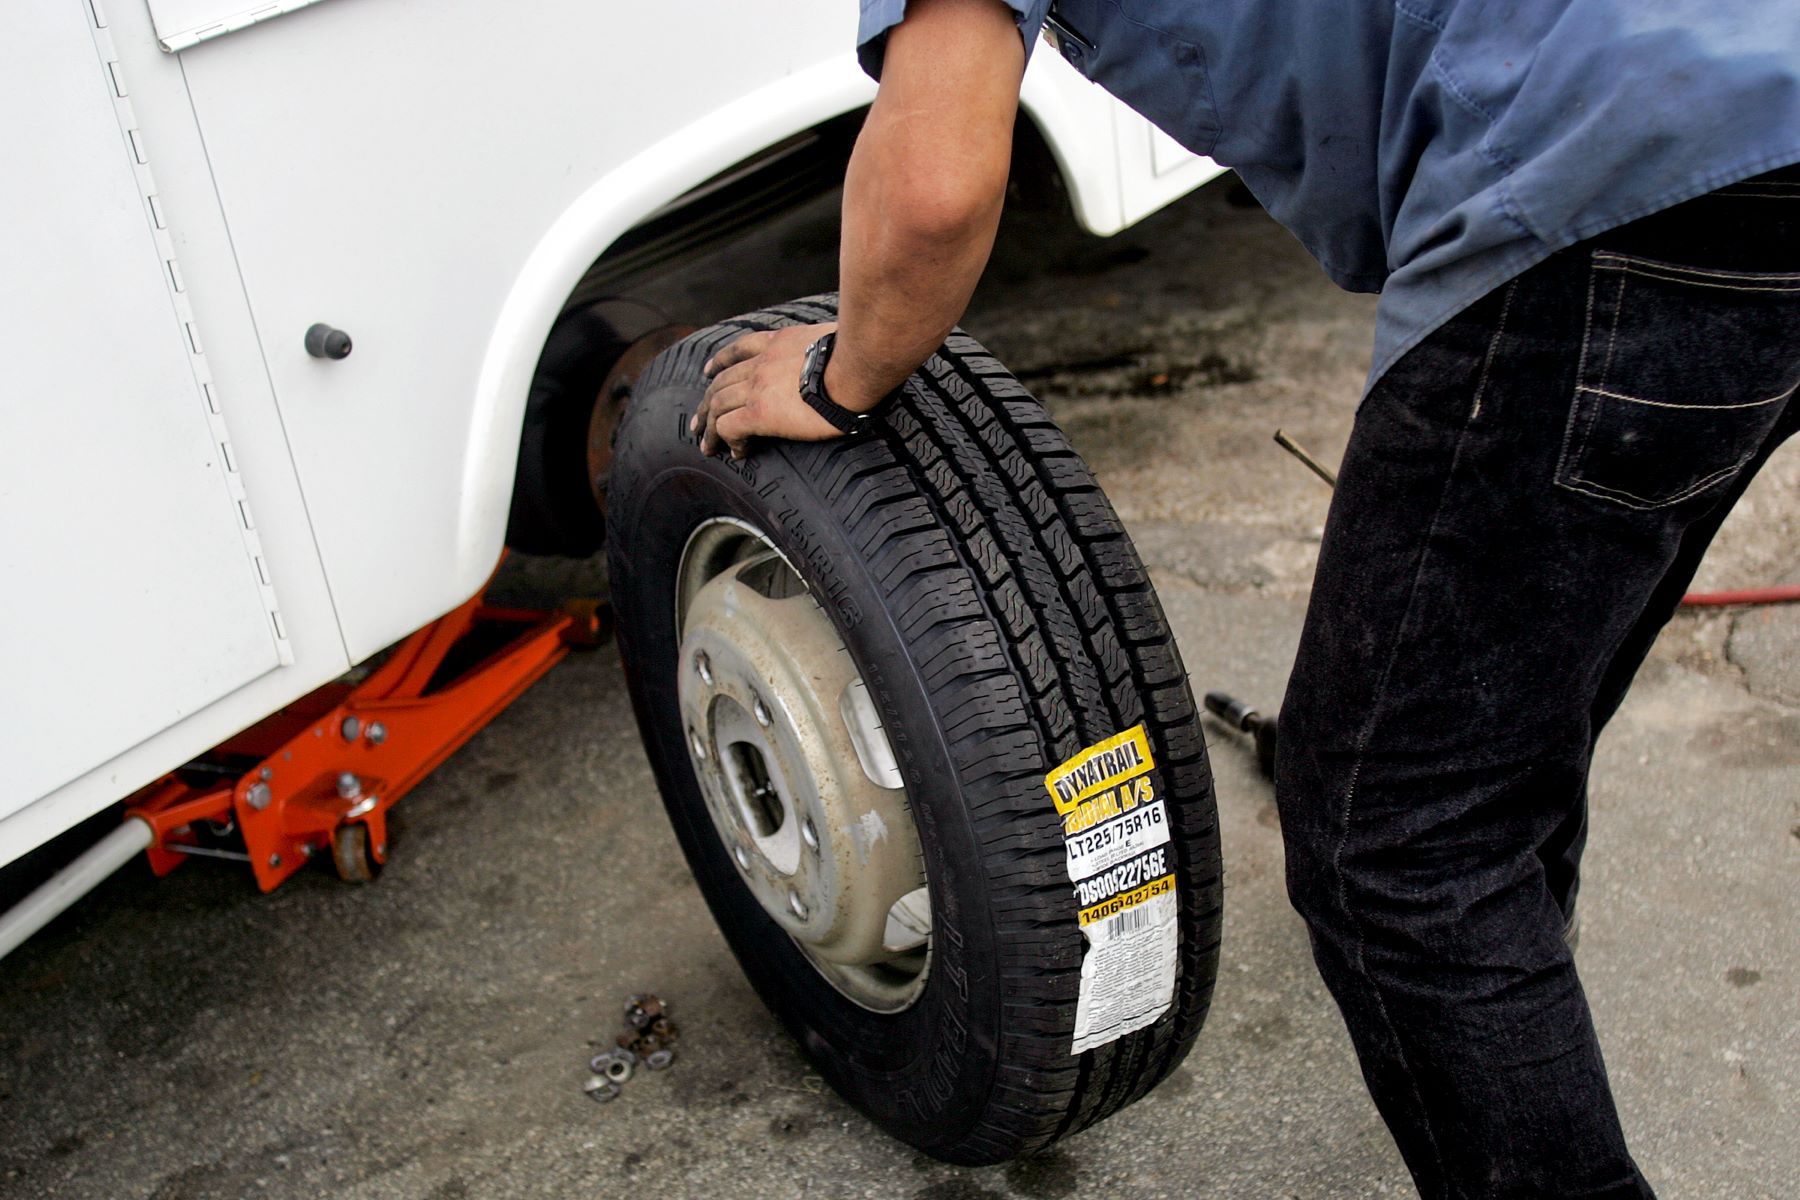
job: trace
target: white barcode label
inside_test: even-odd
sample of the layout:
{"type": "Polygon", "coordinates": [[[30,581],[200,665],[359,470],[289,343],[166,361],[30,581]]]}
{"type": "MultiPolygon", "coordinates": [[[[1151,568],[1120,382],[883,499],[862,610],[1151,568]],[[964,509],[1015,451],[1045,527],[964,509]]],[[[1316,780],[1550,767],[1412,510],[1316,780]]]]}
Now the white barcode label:
{"type": "Polygon", "coordinates": [[[1083,960],[1074,1045],[1077,1054],[1150,1025],[1167,1011],[1172,1001],[1177,964],[1177,902],[1172,874],[1151,882],[1131,897],[1130,906],[1083,926],[1091,941],[1083,960]]]}
{"type": "Polygon", "coordinates": [[[1152,913],[1148,905],[1144,905],[1118,914],[1116,920],[1106,923],[1106,936],[1109,941],[1127,936],[1138,931],[1151,923],[1152,913]]]}

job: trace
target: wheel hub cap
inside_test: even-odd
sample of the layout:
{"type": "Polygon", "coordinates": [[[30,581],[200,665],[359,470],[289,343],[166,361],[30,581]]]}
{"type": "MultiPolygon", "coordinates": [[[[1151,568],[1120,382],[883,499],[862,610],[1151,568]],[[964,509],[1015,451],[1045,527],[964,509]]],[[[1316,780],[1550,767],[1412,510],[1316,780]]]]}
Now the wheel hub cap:
{"type": "Polygon", "coordinates": [[[677,687],[689,750],[713,824],[751,893],[839,991],[866,1008],[891,1012],[908,1005],[922,987],[931,921],[921,853],[898,768],[868,692],[835,629],[788,563],[760,535],[734,522],[719,522],[697,532],[684,559],[682,644],[677,687]],[[740,543],[724,564],[703,545],[707,529],[740,543]],[[711,578],[687,579],[700,544],[697,572],[711,578]]]}

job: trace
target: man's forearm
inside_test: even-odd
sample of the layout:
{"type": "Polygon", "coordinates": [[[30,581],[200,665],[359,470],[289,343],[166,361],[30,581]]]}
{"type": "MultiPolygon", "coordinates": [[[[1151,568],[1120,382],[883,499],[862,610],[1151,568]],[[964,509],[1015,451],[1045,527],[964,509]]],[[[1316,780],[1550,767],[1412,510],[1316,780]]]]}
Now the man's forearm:
{"type": "Polygon", "coordinates": [[[826,376],[826,388],[845,407],[866,409],[902,383],[939,345],[961,316],[991,252],[1007,181],[1023,51],[1010,11],[996,0],[915,0],[906,20],[890,35],[881,92],[858,141],[846,179],[841,253],[839,334],[826,376]]]}

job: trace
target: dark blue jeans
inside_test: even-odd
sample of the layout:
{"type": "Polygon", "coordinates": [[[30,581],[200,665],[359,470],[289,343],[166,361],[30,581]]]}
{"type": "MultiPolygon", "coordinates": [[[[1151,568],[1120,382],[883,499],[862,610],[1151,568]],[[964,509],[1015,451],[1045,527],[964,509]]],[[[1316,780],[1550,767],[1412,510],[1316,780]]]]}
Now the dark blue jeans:
{"type": "Polygon", "coordinates": [[[1688,585],[1710,539],[1761,463],[1800,420],[1800,172],[1790,169],[1682,204],[1555,255],[1463,312],[1396,364],[1360,408],[1330,513],[1300,652],[1282,711],[1277,778],[1290,897],[1309,925],[1316,960],[1346,1019],[1371,1093],[1426,1197],[1639,1197],[1651,1194],[1625,1146],[1584,993],[1563,932],[1575,900],[1585,828],[1586,781],[1596,738],[1688,585]]]}

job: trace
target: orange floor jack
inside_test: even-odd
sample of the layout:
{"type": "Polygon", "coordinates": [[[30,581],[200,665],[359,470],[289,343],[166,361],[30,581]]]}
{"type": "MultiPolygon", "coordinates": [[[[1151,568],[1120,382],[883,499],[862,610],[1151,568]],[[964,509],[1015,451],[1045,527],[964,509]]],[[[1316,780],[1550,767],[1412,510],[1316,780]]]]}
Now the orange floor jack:
{"type": "Polygon", "coordinates": [[[487,606],[484,591],[402,642],[358,682],[354,675],[325,686],[139,792],[127,801],[126,818],[143,820],[152,831],[147,856],[156,875],[166,875],[192,855],[247,861],[261,890],[267,893],[322,852],[330,854],[339,876],[350,882],[369,882],[388,857],[387,814],[390,807],[574,648],[595,646],[604,637],[607,612],[599,602],[577,601],[554,613],[487,606]]]}

